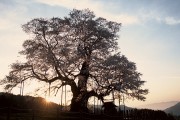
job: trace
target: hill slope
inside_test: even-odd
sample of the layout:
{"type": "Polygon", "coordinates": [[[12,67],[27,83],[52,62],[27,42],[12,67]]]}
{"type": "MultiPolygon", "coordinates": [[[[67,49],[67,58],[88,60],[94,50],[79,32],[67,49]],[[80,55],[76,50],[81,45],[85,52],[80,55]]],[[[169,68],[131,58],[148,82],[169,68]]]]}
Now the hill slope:
{"type": "Polygon", "coordinates": [[[39,97],[25,96],[15,95],[7,93],[0,93],[0,108],[6,107],[10,107],[22,109],[45,109],[43,110],[48,109],[54,109],[58,107],[58,104],[52,102],[48,102],[43,98],[39,97]]]}
{"type": "Polygon", "coordinates": [[[150,104],[140,106],[137,108],[144,108],[156,110],[165,110],[165,109],[170,107],[178,103],[178,101],[171,101],[167,102],[163,102],[150,104]]]}
{"type": "Polygon", "coordinates": [[[166,113],[171,113],[171,114],[180,116],[180,102],[175,105],[164,110],[166,113]]]}

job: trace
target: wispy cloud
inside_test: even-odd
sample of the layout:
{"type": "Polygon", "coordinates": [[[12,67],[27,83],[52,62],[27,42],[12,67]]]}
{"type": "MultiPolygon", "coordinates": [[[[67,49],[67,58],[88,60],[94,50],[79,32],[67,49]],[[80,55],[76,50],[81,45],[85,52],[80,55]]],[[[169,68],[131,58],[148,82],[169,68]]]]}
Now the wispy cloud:
{"type": "Polygon", "coordinates": [[[178,20],[173,17],[166,17],[165,19],[165,23],[171,25],[175,25],[180,24],[180,19],[178,19],[178,20]]]}
{"type": "Polygon", "coordinates": [[[140,9],[138,15],[141,22],[141,23],[151,21],[151,20],[155,21],[159,23],[163,23],[169,25],[175,25],[180,24],[180,19],[175,19],[175,17],[173,16],[163,15],[160,11],[159,13],[156,9],[149,11],[145,11],[145,9],[140,9]]]}
{"type": "Polygon", "coordinates": [[[156,7],[152,7],[155,9],[148,9],[143,6],[138,6],[140,7],[135,9],[137,10],[136,14],[131,13],[134,11],[128,12],[109,11],[109,9],[113,8],[117,8],[122,7],[123,10],[123,5],[122,5],[117,2],[111,2],[105,3],[105,1],[84,0],[34,0],[40,3],[46,4],[52,6],[60,6],[71,10],[74,8],[79,9],[83,9],[88,8],[93,11],[94,11],[97,16],[100,16],[105,18],[109,20],[115,21],[124,24],[122,25],[127,25],[144,23],[148,22],[152,20],[157,22],[160,23],[164,23],[168,25],[175,25],[180,24],[180,20],[176,19],[173,17],[167,17],[167,15],[163,15],[163,12],[159,11],[156,7]]]}
{"type": "Polygon", "coordinates": [[[94,11],[97,16],[100,16],[105,18],[109,20],[115,21],[123,24],[124,25],[135,24],[139,23],[139,21],[137,17],[132,15],[130,15],[126,13],[120,14],[122,13],[117,14],[119,13],[111,13],[109,12],[104,8],[113,7],[113,5],[115,5],[115,3],[113,4],[109,4],[109,6],[103,6],[106,5],[102,3],[102,1],[83,0],[35,0],[38,2],[46,4],[53,6],[59,6],[64,7],[70,9],[76,8],[77,9],[83,9],[88,8],[93,11],[94,11]]]}

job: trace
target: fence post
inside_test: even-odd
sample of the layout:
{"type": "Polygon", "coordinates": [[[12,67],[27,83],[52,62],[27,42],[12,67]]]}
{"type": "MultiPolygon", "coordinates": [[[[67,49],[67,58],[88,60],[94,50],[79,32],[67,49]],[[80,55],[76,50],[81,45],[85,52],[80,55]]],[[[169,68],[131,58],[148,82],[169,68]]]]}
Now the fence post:
{"type": "Polygon", "coordinates": [[[35,120],[35,112],[33,108],[32,111],[32,120],[35,120]]]}
{"type": "Polygon", "coordinates": [[[7,118],[7,120],[10,120],[11,112],[11,107],[8,107],[7,118]]]}
{"type": "Polygon", "coordinates": [[[59,119],[59,108],[57,108],[57,120],[59,119]]]}
{"type": "Polygon", "coordinates": [[[84,112],[80,111],[80,116],[81,120],[83,120],[83,113],[84,112]]]}

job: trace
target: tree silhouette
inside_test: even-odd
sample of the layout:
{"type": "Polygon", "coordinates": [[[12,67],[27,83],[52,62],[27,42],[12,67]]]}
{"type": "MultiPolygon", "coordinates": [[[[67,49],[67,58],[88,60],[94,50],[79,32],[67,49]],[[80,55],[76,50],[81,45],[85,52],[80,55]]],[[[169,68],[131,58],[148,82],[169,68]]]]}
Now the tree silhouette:
{"type": "Polygon", "coordinates": [[[23,49],[20,53],[21,55],[25,55],[27,61],[23,63],[21,62],[17,62],[11,65],[12,70],[10,71],[8,76],[3,80],[6,85],[5,89],[11,90],[14,87],[24,81],[33,79],[34,80],[43,81],[55,85],[51,88],[58,91],[62,86],[69,85],[73,94],[71,102],[71,111],[88,111],[87,107],[88,99],[93,96],[95,96],[103,101],[105,96],[109,95],[113,91],[120,92],[134,98],[141,100],[145,100],[144,95],[148,94],[148,89],[142,89],[141,86],[145,83],[140,79],[141,74],[136,71],[136,65],[118,52],[118,32],[121,25],[120,23],[112,22],[100,17],[96,17],[93,12],[88,9],[80,10],[75,9],[70,12],[68,17],[47,19],[43,18],[37,18],[30,21],[22,26],[23,30],[31,37],[23,42],[23,49]]]}

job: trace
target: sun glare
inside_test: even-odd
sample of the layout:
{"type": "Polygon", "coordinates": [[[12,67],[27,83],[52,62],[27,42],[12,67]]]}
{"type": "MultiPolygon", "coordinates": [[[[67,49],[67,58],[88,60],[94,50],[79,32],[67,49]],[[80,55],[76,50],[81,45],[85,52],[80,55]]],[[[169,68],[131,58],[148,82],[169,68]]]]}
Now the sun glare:
{"type": "Polygon", "coordinates": [[[60,101],[58,97],[54,96],[50,96],[45,98],[46,100],[46,102],[53,102],[59,104],[60,101]]]}
{"type": "Polygon", "coordinates": [[[46,102],[50,103],[48,102],[54,102],[54,99],[52,97],[48,97],[47,99],[46,97],[46,102]]]}

